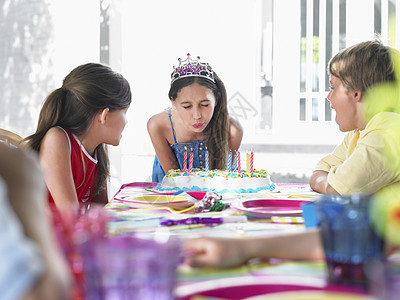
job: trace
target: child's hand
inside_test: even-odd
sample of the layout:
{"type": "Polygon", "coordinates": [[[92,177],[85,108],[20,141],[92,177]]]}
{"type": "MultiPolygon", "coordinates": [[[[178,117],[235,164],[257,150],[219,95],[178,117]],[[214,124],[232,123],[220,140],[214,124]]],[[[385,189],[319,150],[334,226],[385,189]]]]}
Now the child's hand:
{"type": "Polygon", "coordinates": [[[183,245],[183,250],[185,257],[184,263],[190,266],[195,267],[227,268],[240,265],[246,262],[247,260],[245,249],[243,241],[239,239],[217,238],[197,238],[185,241],[183,245]]]}

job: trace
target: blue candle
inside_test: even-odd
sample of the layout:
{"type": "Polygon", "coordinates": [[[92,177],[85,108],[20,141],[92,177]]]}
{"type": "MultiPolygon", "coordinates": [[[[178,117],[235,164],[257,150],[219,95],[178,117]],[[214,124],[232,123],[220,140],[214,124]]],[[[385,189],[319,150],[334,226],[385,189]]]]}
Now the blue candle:
{"type": "Polygon", "coordinates": [[[232,170],[233,172],[237,171],[237,167],[238,167],[237,163],[238,163],[237,159],[238,159],[236,150],[235,153],[233,161],[233,165],[232,170]]]}
{"type": "Polygon", "coordinates": [[[209,170],[209,154],[207,150],[205,152],[205,172],[208,172],[209,170]]]}
{"type": "Polygon", "coordinates": [[[232,170],[232,153],[230,150],[228,158],[228,164],[227,168],[230,173],[232,170]]]}

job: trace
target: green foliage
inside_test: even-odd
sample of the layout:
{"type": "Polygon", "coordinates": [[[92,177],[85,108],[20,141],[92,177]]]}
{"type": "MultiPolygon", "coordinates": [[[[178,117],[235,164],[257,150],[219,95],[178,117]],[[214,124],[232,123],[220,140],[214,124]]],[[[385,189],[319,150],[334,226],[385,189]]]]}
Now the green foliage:
{"type": "Polygon", "coordinates": [[[386,82],[378,84],[373,87],[364,95],[363,100],[365,104],[365,119],[368,121],[376,114],[380,112],[393,112],[400,113],[400,53],[396,50],[392,50],[391,55],[394,66],[394,70],[396,81],[394,82],[386,82]]]}
{"type": "MultiPolygon", "coordinates": [[[[384,188],[376,194],[374,196],[370,211],[372,223],[376,231],[387,241],[395,245],[400,246],[400,183],[398,183],[384,188]]],[[[366,106],[365,115],[366,120],[370,120],[374,115],[380,112],[385,111],[400,113],[400,53],[396,50],[391,51],[394,68],[396,81],[382,83],[377,85],[372,88],[364,95],[363,100],[366,106]]],[[[395,161],[392,152],[387,149],[387,157],[388,161],[395,161]]],[[[394,128],[394,130],[400,130],[400,128],[394,128]]],[[[388,168],[393,167],[388,165],[388,168]]]]}
{"type": "MultiPolygon", "coordinates": [[[[313,36],[313,63],[319,63],[319,36],[313,36]]],[[[305,63],[306,61],[306,50],[307,44],[306,39],[307,38],[303,37],[301,39],[301,62],[305,63]]]]}

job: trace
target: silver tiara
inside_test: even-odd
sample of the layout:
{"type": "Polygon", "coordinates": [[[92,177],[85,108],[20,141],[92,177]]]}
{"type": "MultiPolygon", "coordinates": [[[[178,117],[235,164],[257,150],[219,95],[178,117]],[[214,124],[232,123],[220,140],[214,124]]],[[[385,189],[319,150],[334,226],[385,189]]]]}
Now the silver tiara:
{"type": "Polygon", "coordinates": [[[173,66],[174,70],[171,76],[171,85],[175,81],[181,78],[190,77],[201,77],[206,78],[210,80],[215,83],[214,73],[211,67],[208,63],[203,63],[199,61],[200,57],[198,56],[196,61],[191,59],[190,53],[188,53],[186,59],[182,61],[181,58],[178,58],[179,63],[178,67],[173,66]]]}

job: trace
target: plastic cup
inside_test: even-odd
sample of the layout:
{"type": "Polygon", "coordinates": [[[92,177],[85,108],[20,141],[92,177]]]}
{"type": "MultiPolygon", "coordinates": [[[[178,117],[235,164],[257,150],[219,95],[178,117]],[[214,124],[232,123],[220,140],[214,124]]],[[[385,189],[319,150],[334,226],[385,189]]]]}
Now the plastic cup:
{"type": "Polygon", "coordinates": [[[338,195],[324,195],[316,201],[317,212],[327,268],[328,281],[331,283],[347,285],[359,288],[368,289],[368,282],[366,274],[366,266],[374,261],[382,261],[384,252],[384,245],[383,241],[375,232],[371,226],[369,210],[370,205],[370,196],[356,194],[351,196],[346,197],[338,195]]]}
{"type": "Polygon", "coordinates": [[[171,239],[165,242],[161,242],[151,239],[144,239],[131,236],[118,236],[114,237],[109,237],[104,239],[94,247],[94,255],[93,259],[87,259],[85,269],[86,295],[86,300],[97,299],[111,300],[114,299],[139,299],[170,300],[174,299],[173,291],[174,291],[176,276],[176,270],[179,263],[179,243],[171,239]]]}

